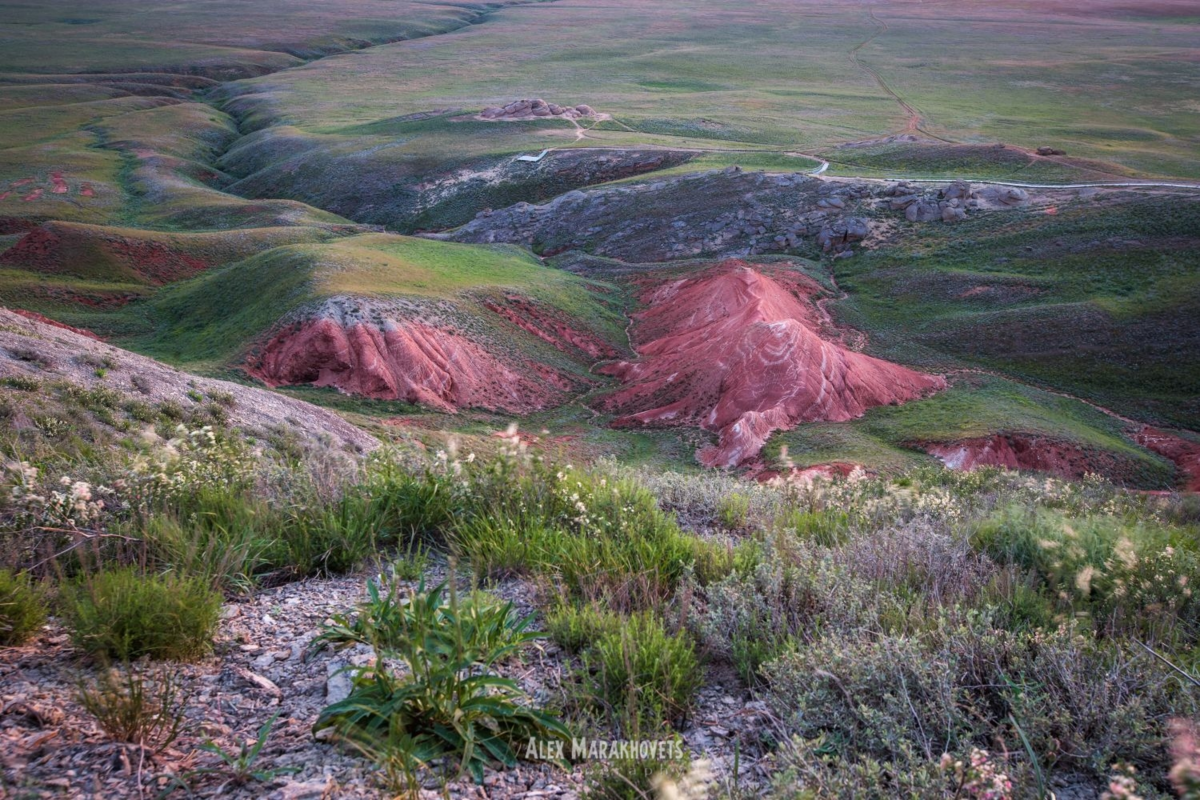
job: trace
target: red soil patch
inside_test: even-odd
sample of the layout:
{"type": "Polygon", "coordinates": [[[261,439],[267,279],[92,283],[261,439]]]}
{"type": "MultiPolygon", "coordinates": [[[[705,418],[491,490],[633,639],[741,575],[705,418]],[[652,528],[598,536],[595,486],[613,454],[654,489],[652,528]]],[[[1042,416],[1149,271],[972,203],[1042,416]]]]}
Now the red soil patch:
{"type": "Polygon", "coordinates": [[[11,192],[2,192],[4,193],[0,193],[0,201],[2,201],[8,198],[11,194],[11,192]]]}
{"type": "Polygon", "coordinates": [[[525,298],[510,295],[505,297],[505,303],[489,300],[482,303],[486,308],[502,316],[518,327],[552,345],[561,351],[568,352],[573,348],[582,352],[594,359],[617,357],[617,351],[601,339],[590,333],[576,330],[525,298]]]}
{"type": "Polygon", "coordinates": [[[64,194],[68,192],[68,187],[60,172],[56,172],[51,174],[52,187],[51,191],[56,194],[64,194]]]}
{"type": "Polygon", "coordinates": [[[1184,477],[1184,491],[1193,492],[1200,492],[1200,444],[1180,437],[1159,429],[1145,427],[1134,436],[1135,441],[1142,446],[1174,462],[1184,477]]]}
{"type": "Polygon", "coordinates": [[[945,380],[851,351],[821,337],[819,313],[812,300],[821,287],[800,275],[777,273],[771,278],[740,261],[727,261],[697,276],[663,283],[643,293],[646,310],[633,315],[638,360],[607,365],[601,371],[618,376],[626,386],[599,401],[601,409],[619,414],[613,425],[695,425],[719,433],[719,445],[696,453],[701,462],[710,466],[736,466],[756,456],[771,432],[809,421],[844,421],[860,416],[869,407],[910,401],[945,386],[945,380]]]}
{"type": "Polygon", "coordinates": [[[479,345],[458,334],[418,322],[386,320],[380,323],[355,322],[346,324],[327,318],[305,321],[275,335],[248,371],[272,386],[306,384],[334,387],[348,394],[416,403],[450,413],[468,406],[521,414],[542,409],[561,399],[563,393],[508,366],[479,345]]]}
{"type": "Polygon", "coordinates": [[[1094,457],[1079,447],[1069,443],[1015,434],[996,434],[991,436],[961,440],[957,442],[927,444],[925,451],[938,458],[949,468],[968,471],[981,466],[995,466],[1016,470],[1033,470],[1047,472],[1066,478],[1078,478],[1090,472],[1103,472],[1094,457]]]}
{"type": "Polygon", "coordinates": [[[20,316],[58,328],[69,331],[97,341],[103,341],[101,337],[94,333],[88,330],[75,327],[56,321],[38,313],[19,309],[8,309],[12,312],[20,316]]]}
{"type": "Polygon", "coordinates": [[[82,184],[79,194],[84,197],[94,197],[96,193],[94,189],[91,184],[82,184]]]}
{"type": "Polygon", "coordinates": [[[34,182],[34,178],[27,178],[23,179],[20,179],[11,183],[9,188],[16,188],[30,184],[34,182]]]}
{"type": "Polygon", "coordinates": [[[25,202],[30,202],[38,199],[43,195],[43,190],[39,188],[27,195],[21,199],[25,202]]]}
{"type": "Polygon", "coordinates": [[[37,228],[39,224],[34,221],[19,217],[0,217],[0,235],[14,234],[19,233],[26,233],[37,228]]]}
{"type": "Polygon", "coordinates": [[[190,277],[210,267],[208,262],[156,241],[124,237],[87,228],[79,228],[51,223],[31,231],[0,257],[0,263],[12,264],[43,273],[60,274],[79,269],[81,264],[108,265],[116,272],[126,272],[128,277],[139,279],[152,285],[161,285],[190,277]]]}
{"type": "Polygon", "coordinates": [[[38,299],[49,300],[59,303],[83,305],[91,308],[104,309],[110,309],[119,308],[142,297],[140,293],[122,292],[96,292],[85,294],[61,287],[49,286],[40,286],[29,289],[31,296],[38,299]]]}

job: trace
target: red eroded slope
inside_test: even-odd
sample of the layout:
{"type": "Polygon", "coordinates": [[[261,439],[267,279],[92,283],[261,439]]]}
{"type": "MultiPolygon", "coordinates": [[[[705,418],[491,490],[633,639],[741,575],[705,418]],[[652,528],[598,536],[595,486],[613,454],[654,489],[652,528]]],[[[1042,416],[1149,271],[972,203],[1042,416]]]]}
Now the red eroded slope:
{"type": "Polygon", "coordinates": [[[606,365],[602,371],[618,376],[626,386],[599,401],[601,409],[621,415],[613,424],[696,425],[719,433],[719,444],[696,454],[708,466],[735,466],[756,456],[771,432],[809,421],[845,421],[859,416],[869,407],[910,401],[945,386],[945,380],[855,352],[820,336],[819,312],[811,298],[821,291],[819,285],[797,274],[775,273],[771,278],[742,261],[727,261],[699,275],[661,284],[645,292],[641,299],[649,308],[634,315],[633,331],[639,360],[606,365]]]}
{"type": "Polygon", "coordinates": [[[571,383],[561,375],[553,386],[547,375],[536,380],[503,362],[476,343],[456,333],[415,321],[342,321],[326,317],[304,321],[273,336],[248,371],[270,385],[312,385],[334,387],[346,393],[378,399],[402,400],[450,412],[467,406],[518,413],[537,411],[563,398],[562,384],[571,383]]]}
{"type": "Polygon", "coordinates": [[[1174,462],[1183,475],[1185,491],[1200,492],[1200,444],[1159,429],[1145,427],[1134,436],[1136,442],[1146,448],[1174,462]]]}
{"type": "Polygon", "coordinates": [[[1045,472],[1068,478],[1079,478],[1090,472],[1105,472],[1104,466],[1078,446],[1064,442],[1017,434],[996,434],[989,436],[962,440],[957,442],[928,444],[925,451],[942,461],[948,468],[967,471],[984,466],[995,466],[1015,470],[1032,470],[1045,472]]]}
{"type": "Polygon", "coordinates": [[[483,302],[484,307],[500,315],[522,329],[550,344],[561,351],[568,352],[573,348],[581,351],[592,358],[613,358],[619,353],[610,345],[591,333],[580,331],[540,307],[528,299],[515,295],[507,295],[503,301],[487,300],[483,302]]]}

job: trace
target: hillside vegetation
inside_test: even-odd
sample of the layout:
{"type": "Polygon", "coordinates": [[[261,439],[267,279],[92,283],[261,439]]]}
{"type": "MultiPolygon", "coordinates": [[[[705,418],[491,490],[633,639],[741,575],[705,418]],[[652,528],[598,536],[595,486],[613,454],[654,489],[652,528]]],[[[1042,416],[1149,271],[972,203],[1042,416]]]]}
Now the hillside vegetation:
{"type": "Polygon", "coordinates": [[[610,800],[906,798],[1200,798],[1200,295],[1198,291],[1200,18],[1185,0],[1070,2],[504,0],[497,2],[233,0],[0,1],[0,797],[528,798],[610,800]]]}

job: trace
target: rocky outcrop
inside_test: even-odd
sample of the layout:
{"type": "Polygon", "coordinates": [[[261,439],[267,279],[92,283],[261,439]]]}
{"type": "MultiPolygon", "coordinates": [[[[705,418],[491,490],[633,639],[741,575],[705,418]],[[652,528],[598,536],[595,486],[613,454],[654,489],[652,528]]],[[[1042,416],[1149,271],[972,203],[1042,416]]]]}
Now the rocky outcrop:
{"type": "Polygon", "coordinates": [[[349,394],[378,399],[399,400],[447,412],[472,407],[515,413],[529,413],[559,402],[573,383],[549,367],[521,363],[517,358],[498,355],[452,327],[382,312],[367,302],[352,298],[334,298],[319,309],[277,331],[248,366],[248,371],[270,385],[308,385],[332,387],[349,394]]]}
{"type": "Polygon", "coordinates": [[[597,116],[596,111],[587,105],[563,106],[538,98],[517,100],[500,107],[494,106],[485,108],[479,116],[486,120],[505,120],[556,117],[571,119],[597,116]]]}
{"type": "Polygon", "coordinates": [[[908,205],[905,210],[905,216],[908,221],[913,222],[930,222],[941,218],[941,213],[939,207],[936,203],[923,200],[919,200],[908,205]]]}
{"type": "Polygon", "coordinates": [[[831,253],[860,240],[869,241],[873,231],[856,209],[870,198],[875,187],[822,181],[800,173],[776,175],[748,172],[732,167],[723,170],[568,193],[540,205],[522,203],[482,214],[450,235],[454,240],[478,243],[509,242],[531,247],[546,256],[576,250],[636,263],[700,257],[709,258],[745,257],[794,250],[823,231],[831,253]]]}
{"type": "Polygon", "coordinates": [[[719,445],[701,450],[696,456],[707,466],[731,467],[756,457],[770,433],[809,421],[845,421],[859,416],[870,407],[912,400],[944,386],[944,380],[858,353],[821,337],[819,313],[811,299],[822,290],[814,282],[796,273],[766,274],[745,262],[728,261],[700,275],[659,284],[642,294],[647,309],[634,315],[633,333],[639,359],[607,365],[599,370],[618,377],[624,386],[596,403],[601,410],[617,414],[614,426],[696,426],[719,433],[719,445]]]}
{"type": "Polygon", "coordinates": [[[1017,187],[986,186],[973,195],[977,199],[1001,206],[1008,207],[1020,205],[1028,201],[1029,197],[1025,190],[1017,187]]]}
{"type": "Polygon", "coordinates": [[[870,226],[866,219],[858,217],[851,217],[843,219],[836,220],[823,227],[817,237],[817,241],[824,252],[839,252],[844,250],[852,244],[865,240],[870,234],[870,226]]]}

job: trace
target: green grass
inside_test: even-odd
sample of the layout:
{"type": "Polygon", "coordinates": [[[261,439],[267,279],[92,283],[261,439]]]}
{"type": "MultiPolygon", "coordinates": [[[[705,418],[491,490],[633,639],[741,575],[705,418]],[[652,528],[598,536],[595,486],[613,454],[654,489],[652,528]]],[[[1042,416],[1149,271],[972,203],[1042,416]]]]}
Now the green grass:
{"type": "MultiPolygon", "coordinates": [[[[536,258],[513,247],[461,245],[385,234],[367,234],[320,244],[278,247],[164,289],[144,308],[138,310],[154,327],[154,334],[132,341],[138,348],[174,362],[214,365],[236,358],[252,342],[292,310],[324,298],[347,295],[392,299],[455,301],[465,325],[480,324],[495,326],[499,322],[472,323],[487,312],[477,306],[474,299],[510,291],[532,298],[550,310],[614,343],[623,341],[621,316],[589,287],[603,286],[566,272],[545,267],[536,258]]],[[[515,336],[527,347],[539,347],[534,337],[519,331],[515,336]]]]}
{"type": "Polygon", "coordinates": [[[875,354],[936,369],[970,365],[988,368],[1088,399],[1128,415],[1189,428],[1200,424],[1200,409],[1193,399],[1200,394],[1200,364],[1193,321],[1200,304],[1195,235],[1200,219],[1200,205],[1188,197],[1130,197],[1102,206],[1085,200],[1061,206],[1057,215],[990,214],[953,226],[906,227],[898,246],[864,252],[837,267],[839,285],[851,296],[834,306],[845,322],[870,332],[875,354]]]}
{"type": "MultiPolygon", "coordinates": [[[[1045,180],[1132,174],[1200,177],[1188,140],[1195,132],[1194,113],[1170,87],[1188,79],[1189,25],[1154,26],[1100,12],[1110,38],[1097,42],[1090,22],[1044,12],[1045,29],[1014,23],[1018,10],[1002,6],[958,8],[951,15],[917,6],[873,8],[886,31],[862,9],[767,2],[736,13],[725,1],[711,0],[677,9],[625,1],[605,6],[535,4],[504,9],[480,25],[419,44],[402,43],[226,86],[227,109],[262,134],[223,162],[257,193],[273,189],[359,218],[421,226],[464,221],[460,213],[413,217],[411,193],[432,175],[445,179],[461,170],[488,170],[515,154],[551,147],[667,147],[769,151],[706,155],[707,164],[793,169],[789,152],[821,152],[841,170],[880,174],[909,169],[936,175],[965,169],[982,177],[1017,176],[1045,180]],[[566,103],[586,102],[616,119],[593,126],[581,140],[564,121],[494,124],[469,118],[478,109],[524,96],[566,103]],[[968,147],[835,148],[842,143],[876,139],[905,130],[906,112],[849,53],[877,33],[857,57],[920,111],[929,132],[968,147]],[[401,190],[387,199],[388,213],[360,201],[363,188],[388,184],[401,190]],[[1044,145],[1066,148],[1072,161],[1066,164],[1027,156],[1024,151],[1044,145]],[[1096,70],[1097,48],[1113,56],[1110,66],[1096,70]],[[405,92],[393,92],[390,76],[404,74],[405,92]],[[1001,153],[989,149],[996,140],[1017,146],[1001,153]],[[944,42],[935,58],[927,52],[933,40],[944,42]],[[557,35],[540,35],[549,21],[557,35]]],[[[533,186],[505,200],[538,199],[533,186]]],[[[447,190],[468,196],[477,189],[463,185],[447,190]]],[[[475,197],[474,206],[495,205],[494,198],[475,197]]]]}
{"type": "Polygon", "coordinates": [[[232,0],[204,0],[181,8],[165,2],[104,0],[97,2],[60,2],[42,7],[8,1],[0,6],[0,12],[13,28],[13,36],[4,42],[0,72],[30,73],[117,72],[180,72],[203,64],[202,73],[216,79],[228,79],[301,64],[301,59],[353,49],[372,43],[416,37],[452,30],[476,19],[487,8],[482,4],[427,4],[407,1],[399,5],[379,0],[354,0],[335,9],[313,0],[296,3],[269,0],[249,6],[232,0]]]}
{"type": "Polygon", "coordinates": [[[221,608],[221,598],[204,579],[187,575],[161,575],[145,574],[134,568],[117,568],[90,575],[63,590],[63,611],[76,645],[96,657],[127,662],[146,656],[162,660],[194,660],[210,651],[221,608]]]}
{"type": "Polygon", "coordinates": [[[5,569],[0,569],[0,645],[11,646],[23,644],[45,621],[47,611],[42,587],[33,583],[27,574],[15,574],[5,569]]]}

